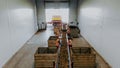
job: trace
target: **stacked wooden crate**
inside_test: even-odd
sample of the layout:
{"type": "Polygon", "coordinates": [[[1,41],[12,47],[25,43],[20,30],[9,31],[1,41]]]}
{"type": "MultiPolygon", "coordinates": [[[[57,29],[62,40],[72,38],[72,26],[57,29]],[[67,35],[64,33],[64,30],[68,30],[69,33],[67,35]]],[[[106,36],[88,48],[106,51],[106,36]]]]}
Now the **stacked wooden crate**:
{"type": "Polygon", "coordinates": [[[48,40],[48,47],[55,47],[56,45],[56,41],[58,37],[56,36],[50,36],[48,40]]]}
{"type": "Polygon", "coordinates": [[[80,31],[78,27],[74,26],[69,26],[70,30],[70,33],[73,38],[78,38],[80,33],[80,31]]]}
{"type": "Polygon", "coordinates": [[[76,29],[72,29],[74,28],[70,29],[71,33],[71,36],[75,38],[78,38],[79,36],[78,30],[75,28],[76,29]]]}
{"type": "Polygon", "coordinates": [[[57,34],[60,30],[60,28],[58,27],[54,27],[54,34],[57,34]]]}
{"type": "Polygon", "coordinates": [[[36,52],[34,56],[35,64],[35,68],[54,68],[57,60],[57,48],[55,47],[39,47],[36,52]]]}
{"type": "Polygon", "coordinates": [[[74,47],[72,48],[71,49],[71,58],[73,65],[72,63],[73,68],[95,68],[96,66],[96,55],[95,54],[91,52],[91,48],[87,47],[74,47]]]}

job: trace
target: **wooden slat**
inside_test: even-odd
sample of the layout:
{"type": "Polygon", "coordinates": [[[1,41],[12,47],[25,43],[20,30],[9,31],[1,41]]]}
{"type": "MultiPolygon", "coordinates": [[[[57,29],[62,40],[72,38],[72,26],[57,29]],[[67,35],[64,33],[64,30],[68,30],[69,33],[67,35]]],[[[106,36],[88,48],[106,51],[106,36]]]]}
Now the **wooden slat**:
{"type": "Polygon", "coordinates": [[[95,68],[95,66],[73,66],[73,68],[95,68]]]}
{"type": "Polygon", "coordinates": [[[56,51],[57,48],[52,47],[48,47],[44,48],[46,47],[41,48],[43,47],[37,49],[42,49],[41,50],[41,52],[38,52],[38,50],[36,52],[34,55],[35,68],[53,68],[54,66],[54,64],[57,60],[57,49],[56,51]],[[44,49],[47,50],[49,50],[47,51],[44,51],[44,49]],[[49,51],[50,51],[51,52],[47,52],[49,51]],[[45,53],[44,54],[44,52],[45,52],[45,53]]]}
{"type": "Polygon", "coordinates": [[[57,38],[56,36],[50,36],[48,40],[48,47],[50,47],[55,46],[55,45],[57,38]]]}
{"type": "Polygon", "coordinates": [[[92,51],[91,53],[91,48],[87,47],[78,47],[80,48],[74,47],[76,48],[71,48],[71,56],[73,64],[73,68],[75,67],[76,68],[94,68],[96,64],[96,56],[92,51]]]}

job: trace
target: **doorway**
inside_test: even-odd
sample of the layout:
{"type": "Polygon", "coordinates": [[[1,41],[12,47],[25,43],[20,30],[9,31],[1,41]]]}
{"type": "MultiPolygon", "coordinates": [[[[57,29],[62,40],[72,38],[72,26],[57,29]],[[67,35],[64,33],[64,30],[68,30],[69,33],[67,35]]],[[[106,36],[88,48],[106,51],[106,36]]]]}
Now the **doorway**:
{"type": "Polygon", "coordinates": [[[69,19],[69,9],[67,8],[54,9],[50,8],[51,9],[45,9],[46,22],[50,23],[52,21],[52,17],[55,16],[60,16],[61,18],[62,23],[68,23],[69,19]]]}

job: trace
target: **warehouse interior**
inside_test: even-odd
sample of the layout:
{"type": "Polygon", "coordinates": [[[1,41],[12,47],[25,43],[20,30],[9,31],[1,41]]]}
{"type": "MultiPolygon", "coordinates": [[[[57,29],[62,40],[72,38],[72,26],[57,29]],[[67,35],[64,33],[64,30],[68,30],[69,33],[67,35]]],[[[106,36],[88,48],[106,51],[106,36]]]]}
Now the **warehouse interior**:
{"type": "MultiPolygon", "coordinates": [[[[73,47],[85,46],[89,46],[93,48],[96,52],[98,65],[97,68],[120,68],[120,58],[119,60],[120,54],[120,48],[119,50],[120,41],[119,43],[120,37],[120,30],[119,32],[120,24],[120,10],[119,5],[120,7],[120,1],[118,0],[0,0],[0,47],[0,68],[34,68],[34,56],[35,52],[38,47],[47,47],[48,45],[47,41],[49,37],[49,36],[54,35],[53,30],[53,25],[49,24],[46,22],[48,17],[47,14],[46,9],[66,9],[68,11],[63,11],[63,17],[65,16],[64,23],[70,24],[68,23],[73,22],[77,23],[78,21],[78,25],[77,25],[80,30],[80,37],[78,38],[74,38],[73,41],[73,47]],[[42,25],[43,22],[47,23],[47,27],[46,30],[42,30],[44,29],[42,25]]],[[[47,12],[52,14],[57,13],[55,12],[49,11],[47,12]]],[[[61,13],[62,11],[59,10],[58,12],[61,13]]],[[[72,67],[67,67],[70,68],[72,67]]]]}

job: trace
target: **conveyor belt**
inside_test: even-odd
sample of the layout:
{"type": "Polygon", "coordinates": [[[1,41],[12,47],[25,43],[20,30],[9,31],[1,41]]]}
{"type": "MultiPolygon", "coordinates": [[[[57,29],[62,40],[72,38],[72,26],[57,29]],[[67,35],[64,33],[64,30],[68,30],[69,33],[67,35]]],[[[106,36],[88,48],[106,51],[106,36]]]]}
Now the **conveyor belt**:
{"type": "MultiPolygon", "coordinates": [[[[69,68],[72,68],[71,63],[72,65],[71,61],[70,50],[68,45],[67,44],[68,56],[69,68]]],[[[67,36],[66,36],[67,38],[69,37],[67,36]]],[[[68,39],[67,40],[68,42],[68,39]]]]}
{"type": "Polygon", "coordinates": [[[68,55],[67,44],[66,33],[64,33],[66,32],[62,33],[62,46],[60,48],[59,61],[58,68],[68,68],[68,55]]]}
{"type": "Polygon", "coordinates": [[[70,55],[70,51],[69,53],[70,49],[69,51],[69,46],[67,46],[67,40],[68,42],[66,32],[62,32],[65,34],[62,34],[61,44],[59,48],[58,49],[58,56],[59,54],[56,66],[56,68],[71,68],[71,64],[70,55]]]}

